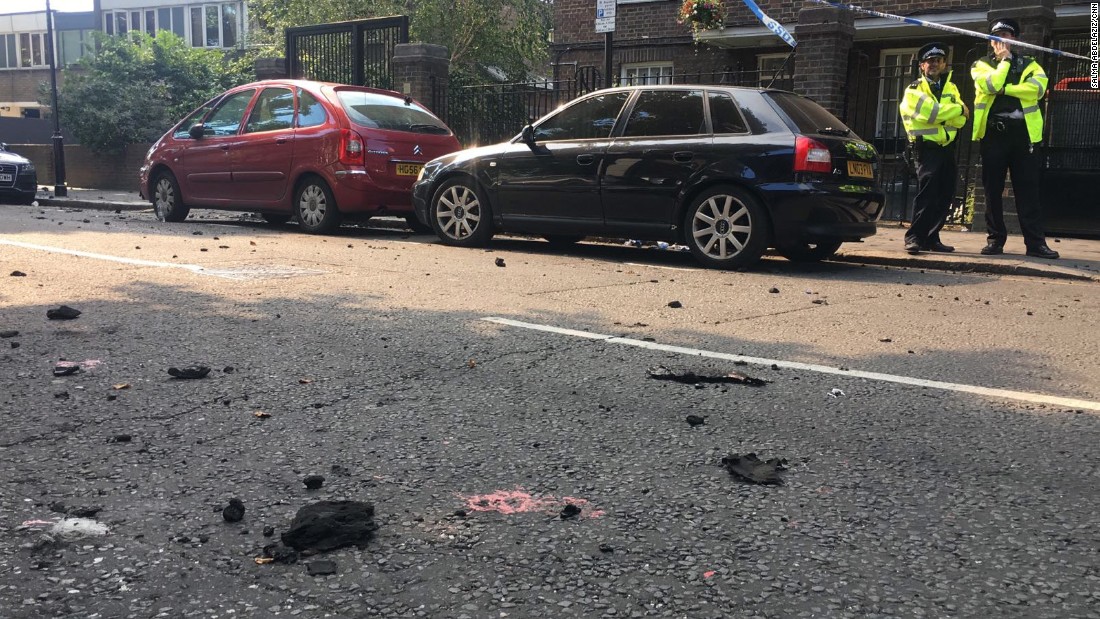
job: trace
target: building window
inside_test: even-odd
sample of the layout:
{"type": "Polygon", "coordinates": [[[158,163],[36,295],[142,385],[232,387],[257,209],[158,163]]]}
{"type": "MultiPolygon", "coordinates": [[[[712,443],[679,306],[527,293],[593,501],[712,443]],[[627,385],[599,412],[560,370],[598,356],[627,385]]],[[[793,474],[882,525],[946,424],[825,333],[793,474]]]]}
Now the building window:
{"type": "Polygon", "coordinates": [[[658,62],[660,63],[630,64],[623,64],[621,72],[621,85],[639,85],[672,84],[673,62],[658,62]]]}
{"type": "Polygon", "coordinates": [[[877,75],[879,82],[879,105],[876,124],[876,138],[905,138],[905,131],[900,119],[899,106],[905,89],[913,79],[912,68],[917,48],[882,50],[881,60],[877,75]]]}
{"type": "Polygon", "coordinates": [[[72,64],[78,60],[87,53],[91,53],[89,47],[92,42],[92,30],[65,30],[58,32],[59,57],[61,66],[67,66],[72,64]]]}
{"type": "Polygon", "coordinates": [[[242,2],[174,6],[110,12],[104,12],[103,29],[109,36],[143,31],[152,36],[161,31],[169,31],[189,42],[194,47],[215,47],[222,48],[237,47],[241,40],[242,16],[242,2]]]}
{"type": "Polygon", "coordinates": [[[26,68],[47,66],[46,42],[45,33],[22,33],[0,34],[0,68],[26,68]]]}
{"type": "Polygon", "coordinates": [[[793,82],[792,77],[794,66],[794,59],[787,61],[789,54],[780,53],[778,54],[765,54],[757,56],[758,76],[757,82],[760,88],[775,88],[787,90],[793,90],[793,82]],[[782,67],[783,71],[777,77],[777,74],[782,67]]]}

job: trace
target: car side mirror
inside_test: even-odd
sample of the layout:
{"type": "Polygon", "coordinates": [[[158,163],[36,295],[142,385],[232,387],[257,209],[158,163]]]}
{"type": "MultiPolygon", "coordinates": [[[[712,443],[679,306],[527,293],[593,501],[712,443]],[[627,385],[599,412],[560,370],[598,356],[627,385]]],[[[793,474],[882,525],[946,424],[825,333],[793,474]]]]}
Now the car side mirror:
{"type": "Polygon", "coordinates": [[[205,134],[205,128],[203,124],[194,124],[189,130],[189,134],[191,138],[196,139],[201,139],[205,134]]]}
{"type": "Polygon", "coordinates": [[[8,144],[3,142],[0,142],[0,151],[7,151],[8,149],[8,144]]]}
{"type": "Polygon", "coordinates": [[[521,138],[523,142],[530,146],[534,146],[536,142],[535,137],[535,133],[534,129],[532,125],[528,124],[529,125],[524,126],[521,133],[521,138]]]}

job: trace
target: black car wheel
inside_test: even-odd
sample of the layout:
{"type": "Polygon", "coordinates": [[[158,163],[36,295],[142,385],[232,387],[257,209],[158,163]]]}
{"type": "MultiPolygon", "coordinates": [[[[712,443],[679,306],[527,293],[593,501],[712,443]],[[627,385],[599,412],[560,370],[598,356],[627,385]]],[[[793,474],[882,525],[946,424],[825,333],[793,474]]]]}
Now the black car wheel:
{"type": "Polygon", "coordinates": [[[585,239],[587,237],[580,235],[550,234],[544,235],[544,239],[552,246],[557,247],[566,247],[571,246],[585,239]]]}
{"type": "Polygon", "coordinates": [[[318,177],[312,176],[302,180],[297,189],[294,200],[295,212],[299,225],[304,231],[317,234],[330,232],[340,225],[341,216],[331,191],[325,182],[318,177]]]}
{"type": "Polygon", "coordinates": [[[769,223],[764,209],[755,198],[743,190],[732,186],[718,186],[706,190],[693,201],[685,216],[684,228],[687,245],[694,256],[705,266],[713,268],[743,268],[756,262],[768,246],[769,223]]]}
{"type": "Polygon", "coordinates": [[[279,213],[261,213],[261,215],[265,221],[273,225],[281,225],[285,224],[290,220],[291,216],[287,214],[279,213]]]}
{"type": "Polygon", "coordinates": [[[190,208],[184,205],[178,183],[172,173],[168,171],[162,171],[156,174],[153,186],[152,202],[155,215],[158,220],[169,222],[181,222],[185,220],[189,213],[190,208]]]}
{"type": "Polygon", "coordinates": [[[445,244],[457,246],[478,247],[487,245],[492,238],[492,223],[490,207],[473,180],[466,178],[456,178],[447,181],[436,191],[430,205],[430,219],[437,234],[445,244]]]}
{"type": "Polygon", "coordinates": [[[421,223],[415,214],[408,214],[405,218],[408,228],[413,232],[419,234],[426,234],[434,232],[432,226],[421,223]]]}
{"type": "Polygon", "coordinates": [[[835,254],[842,244],[841,240],[836,242],[814,243],[783,244],[776,247],[776,251],[781,255],[791,261],[798,262],[815,262],[827,259],[835,254]]]}

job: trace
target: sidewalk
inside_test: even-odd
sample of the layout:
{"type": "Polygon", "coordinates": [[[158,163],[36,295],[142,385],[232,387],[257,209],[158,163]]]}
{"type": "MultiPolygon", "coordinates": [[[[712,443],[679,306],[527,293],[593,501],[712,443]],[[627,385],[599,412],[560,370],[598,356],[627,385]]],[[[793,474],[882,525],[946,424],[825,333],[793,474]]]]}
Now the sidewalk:
{"type": "MultiPolygon", "coordinates": [[[[878,233],[861,243],[845,243],[833,260],[852,263],[962,272],[1016,275],[1045,278],[1100,282],[1100,240],[1048,238],[1048,245],[1062,255],[1060,260],[1047,260],[1025,256],[1022,236],[1010,236],[1003,256],[984,256],[979,253],[986,243],[985,234],[943,230],[941,234],[942,242],[956,247],[956,252],[947,254],[925,252],[911,256],[903,250],[905,227],[895,222],[880,222],[878,233]]],[[[55,198],[48,192],[39,192],[38,204],[42,206],[129,211],[151,209],[150,203],[138,197],[137,192],[69,188],[67,198],[55,198]]]]}

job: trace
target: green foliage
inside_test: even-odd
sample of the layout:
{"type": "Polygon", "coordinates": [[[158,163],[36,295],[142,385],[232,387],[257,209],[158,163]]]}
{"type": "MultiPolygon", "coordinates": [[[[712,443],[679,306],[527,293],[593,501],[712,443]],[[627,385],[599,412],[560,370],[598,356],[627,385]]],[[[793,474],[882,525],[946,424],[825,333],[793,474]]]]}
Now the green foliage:
{"type": "Polygon", "coordinates": [[[110,36],[96,32],[96,54],[83,57],[76,65],[64,70],[64,80],[59,92],[59,108],[65,125],[82,144],[98,152],[119,153],[129,144],[155,141],[174,123],[205,101],[229,87],[251,81],[251,60],[246,58],[227,57],[222,51],[189,47],[180,37],[161,31],[155,39],[143,33],[132,33],[128,36],[110,36]]]}
{"type": "Polygon", "coordinates": [[[250,14],[258,25],[251,33],[250,43],[264,47],[268,53],[284,54],[284,28],[291,27],[405,14],[410,16],[410,40],[443,45],[450,51],[452,68],[468,71],[477,66],[498,66],[517,78],[521,78],[529,67],[538,66],[545,60],[547,52],[547,33],[552,21],[552,3],[548,0],[251,0],[249,4],[250,14]]]}

